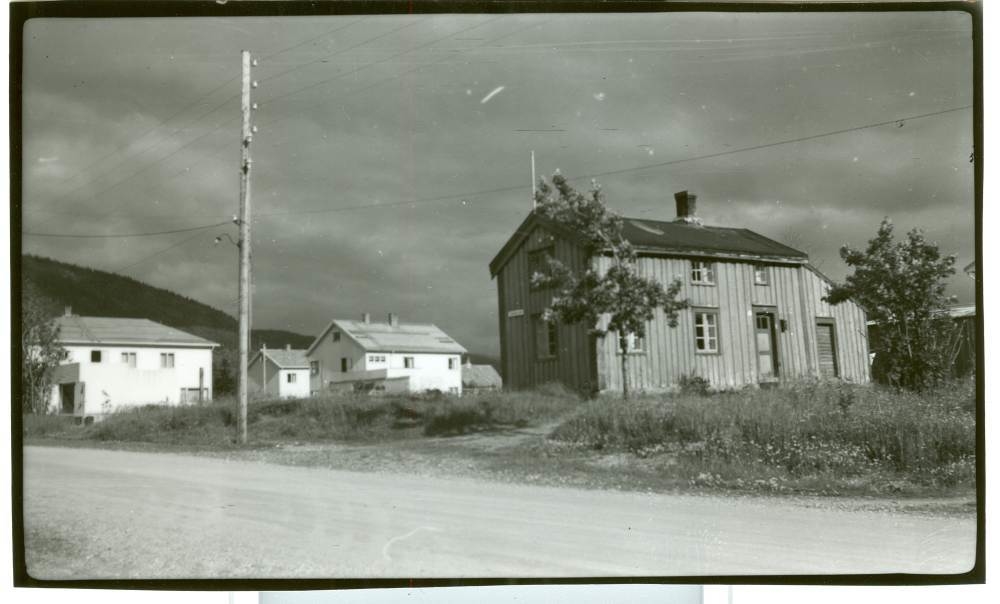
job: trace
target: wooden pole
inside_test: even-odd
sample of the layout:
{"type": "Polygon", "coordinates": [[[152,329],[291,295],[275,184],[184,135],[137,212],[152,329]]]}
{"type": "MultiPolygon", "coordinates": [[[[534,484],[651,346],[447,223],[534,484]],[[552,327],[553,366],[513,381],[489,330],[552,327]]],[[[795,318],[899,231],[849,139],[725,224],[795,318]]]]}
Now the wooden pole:
{"type": "Polygon", "coordinates": [[[249,321],[249,299],[251,240],[250,224],[251,208],[250,181],[251,169],[250,145],[252,140],[250,117],[251,60],[249,51],[244,50],[241,54],[242,62],[242,83],[241,106],[242,119],[241,142],[239,246],[240,255],[239,296],[239,350],[237,440],[238,444],[246,444],[247,440],[248,358],[250,328],[249,321]]]}
{"type": "Polygon", "coordinates": [[[203,403],[204,383],[204,368],[199,366],[199,385],[198,400],[197,398],[199,404],[203,403]]]}
{"type": "Polygon", "coordinates": [[[535,158],[533,149],[530,153],[531,175],[532,205],[533,209],[537,206],[536,195],[537,191],[536,186],[535,158]]]}

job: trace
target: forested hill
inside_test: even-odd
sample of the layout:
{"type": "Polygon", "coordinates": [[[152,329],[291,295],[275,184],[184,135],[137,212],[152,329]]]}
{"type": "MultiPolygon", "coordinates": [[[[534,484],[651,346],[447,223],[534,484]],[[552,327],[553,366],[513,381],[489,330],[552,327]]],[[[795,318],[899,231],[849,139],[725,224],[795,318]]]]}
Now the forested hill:
{"type": "MultiPolygon", "coordinates": [[[[229,349],[235,348],[237,333],[237,322],[234,317],[222,311],[173,292],[145,284],[129,277],[25,254],[22,258],[22,283],[29,280],[48,313],[54,316],[61,314],[66,306],[70,306],[75,315],[136,318],[144,318],[195,334],[216,342],[229,349]]],[[[253,331],[252,349],[258,349],[262,343],[272,348],[284,347],[288,343],[294,348],[308,348],[314,337],[282,330],[262,330],[253,331]]]]}

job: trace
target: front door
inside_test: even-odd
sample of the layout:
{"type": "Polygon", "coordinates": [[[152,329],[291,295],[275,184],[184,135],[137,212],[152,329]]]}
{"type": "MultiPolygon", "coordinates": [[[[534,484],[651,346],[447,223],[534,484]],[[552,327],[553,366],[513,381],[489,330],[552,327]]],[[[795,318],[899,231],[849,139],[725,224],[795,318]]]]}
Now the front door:
{"type": "Polygon", "coordinates": [[[72,383],[59,384],[60,404],[60,413],[65,414],[73,414],[75,409],[75,384],[72,383]]]}
{"type": "Polygon", "coordinates": [[[768,381],[776,379],[778,375],[777,353],[775,344],[774,315],[769,312],[756,312],[755,317],[755,327],[759,377],[761,381],[768,381]]]}

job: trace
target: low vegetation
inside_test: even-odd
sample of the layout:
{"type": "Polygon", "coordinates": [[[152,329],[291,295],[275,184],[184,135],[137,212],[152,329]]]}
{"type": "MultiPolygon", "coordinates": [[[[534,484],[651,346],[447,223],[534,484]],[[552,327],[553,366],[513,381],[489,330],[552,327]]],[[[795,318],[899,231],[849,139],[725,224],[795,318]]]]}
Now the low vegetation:
{"type": "MultiPolygon", "coordinates": [[[[523,427],[563,415],[579,404],[579,399],[561,388],[551,386],[532,393],[513,393],[491,392],[455,398],[442,395],[396,396],[339,395],[298,399],[251,402],[248,408],[248,422],[252,443],[336,441],[349,442],[368,442],[425,436],[444,436],[523,427]]],[[[232,399],[224,399],[206,405],[172,406],[152,405],[122,410],[102,421],[82,429],[73,429],[72,423],[55,416],[25,417],[25,437],[65,436],[86,440],[196,445],[230,445],[234,434],[236,405],[232,399]]]]}
{"type": "MultiPolygon", "coordinates": [[[[516,393],[491,392],[460,397],[349,395],[251,402],[248,415],[251,444],[281,463],[312,464],[270,445],[332,442],[393,451],[415,461],[426,456],[506,476],[522,475],[536,481],[547,474],[553,483],[641,489],[705,488],[760,492],[862,495],[970,495],[975,482],[975,388],[971,379],[920,393],[881,387],[807,382],[780,388],[709,394],[699,380],[688,379],[680,393],[623,400],[618,396],[585,401],[557,386],[516,393]],[[427,437],[446,437],[481,433],[479,441],[430,441],[427,437]]],[[[56,416],[24,416],[24,435],[35,442],[72,439],[100,443],[141,443],[215,450],[234,450],[235,404],[231,399],[200,406],[148,406],[120,412],[87,427],[56,416]]],[[[315,463],[337,463],[324,454],[315,463]]]]}
{"type": "Polygon", "coordinates": [[[827,492],[911,491],[923,487],[971,487],[975,480],[975,384],[970,380],[919,393],[877,387],[836,384],[805,383],[778,389],[765,389],[708,395],[688,393],[670,397],[646,397],[631,401],[594,400],[552,432],[550,439],[604,451],[627,451],[643,459],[670,453],[671,467],[663,469],[699,485],[775,491],[789,490],[827,492]]]}

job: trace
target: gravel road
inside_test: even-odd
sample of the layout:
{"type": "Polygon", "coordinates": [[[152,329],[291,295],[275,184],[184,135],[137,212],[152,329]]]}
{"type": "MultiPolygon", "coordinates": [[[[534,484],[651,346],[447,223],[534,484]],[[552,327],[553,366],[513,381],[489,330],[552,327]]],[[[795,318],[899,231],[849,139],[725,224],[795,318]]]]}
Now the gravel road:
{"type": "Polygon", "coordinates": [[[36,578],[488,577],[863,573],[952,573],[968,571],[974,561],[975,519],[808,507],[772,500],[614,492],[506,484],[463,478],[444,478],[286,466],[175,454],[26,446],[24,492],[27,570],[36,578]]]}

